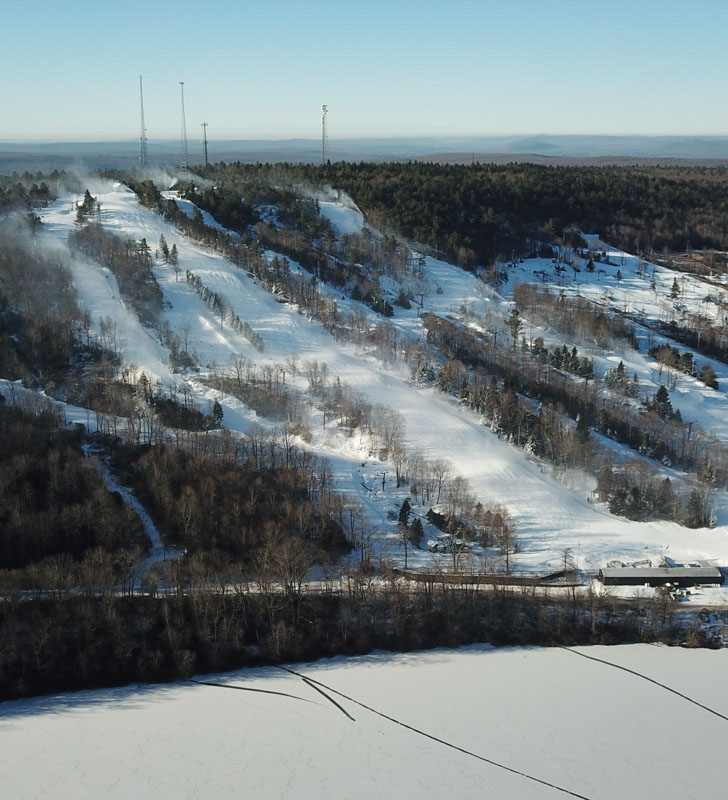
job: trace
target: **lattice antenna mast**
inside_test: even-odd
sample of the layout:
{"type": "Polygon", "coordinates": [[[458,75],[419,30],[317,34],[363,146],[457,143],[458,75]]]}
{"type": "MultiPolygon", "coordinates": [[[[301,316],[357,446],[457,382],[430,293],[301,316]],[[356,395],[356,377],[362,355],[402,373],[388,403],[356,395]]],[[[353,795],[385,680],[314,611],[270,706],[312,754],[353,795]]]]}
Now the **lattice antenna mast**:
{"type": "Polygon", "coordinates": [[[143,168],[148,166],[148,156],[147,141],[144,112],[143,91],[143,86],[142,75],[139,76],[140,94],[141,128],[140,131],[140,161],[143,168]]]}
{"type": "Polygon", "coordinates": [[[185,107],[184,102],[184,82],[180,80],[181,92],[181,127],[180,150],[180,167],[183,172],[186,172],[188,168],[188,147],[186,127],[185,107]]]}
{"type": "Polygon", "coordinates": [[[328,138],[327,117],[328,109],[327,105],[322,105],[322,164],[326,164],[328,156],[328,138]]]}
{"type": "Polygon", "coordinates": [[[209,166],[208,157],[208,144],[206,130],[208,125],[207,121],[200,124],[203,128],[203,135],[204,157],[205,167],[209,166]]]}

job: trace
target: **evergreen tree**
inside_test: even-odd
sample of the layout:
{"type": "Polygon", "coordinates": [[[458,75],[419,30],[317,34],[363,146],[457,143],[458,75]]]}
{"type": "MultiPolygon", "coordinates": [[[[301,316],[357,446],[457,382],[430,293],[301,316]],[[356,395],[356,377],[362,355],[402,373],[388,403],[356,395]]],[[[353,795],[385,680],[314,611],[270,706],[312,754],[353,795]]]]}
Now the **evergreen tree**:
{"type": "Polygon", "coordinates": [[[92,197],[89,190],[86,188],[83,201],[81,206],[85,214],[90,214],[93,210],[96,198],[92,197]]]}
{"type": "Polygon", "coordinates": [[[666,419],[672,418],[673,412],[668,390],[664,385],[661,385],[654,396],[653,401],[654,410],[658,413],[661,418],[666,419]]]}
{"type": "Polygon", "coordinates": [[[670,294],[671,299],[676,299],[679,295],[680,290],[678,282],[675,276],[671,289],[670,294]]]}
{"type": "Polygon", "coordinates": [[[151,263],[151,250],[146,240],[146,238],[142,238],[139,244],[138,248],[140,256],[144,265],[149,267],[151,263]]]}
{"type": "Polygon", "coordinates": [[[336,238],[334,233],[331,227],[328,227],[324,235],[324,248],[326,252],[332,253],[335,251],[336,243],[336,238]]]}
{"type": "Polygon", "coordinates": [[[620,516],[625,516],[627,505],[627,490],[623,488],[619,488],[614,493],[609,496],[609,509],[611,513],[620,516]]]}
{"type": "Polygon", "coordinates": [[[618,365],[615,369],[608,371],[605,375],[605,384],[611,389],[618,391],[625,392],[627,387],[628,380],[624,363],[621,359],[618,365]]]}
{"type": "Polygon", "coordinates": [[[41,218],[31,211],[28,211],[26,217],[26,222],[30,231],[33,236],[42,228],[43,224],[41,218]]]}
{"type": "Polygon", "coordinates": [[[597,475],[597,493],[603,500],[609,497],[612,493],[614,489],[614,476],[612,467],[608,464],[601,467],[597,475]]]}
{"type": "Polygon", "coordinates": [[[179,272],[180,272],[178,251],[176,244],[173,244],[170,253],[169,258],[169,262],[175,271],[176,281],[180,280],[179,279],[179,272]]]}
{"type": "Polygon", "coordinates": [[[514,350],[518,338],[523,328],[523,324],[518,310],[515,308],[511,310],[510,317],[507,319],[506,324],[513,339],[514,343],[514,350]]]}
{"type": "Polygon", "coordinates": [[[656,496],[656,517],[673,520],[676,518],[677,498],[670,480],[667,476],[661,483],[656,496]]]}
{"type": "Polygon", "coordinates": [[[581,444],[586,444],[590,436],[590,428],[585,414],[583,413],[578,416],[576,430],[577,436],[581,444]]]}
{"type": "Polygon", "coordinates": [[[698,489],[693,489],[690,495],[683,513],[682,524],[690,528],[697,528],[707,526],[709,521],[705,510],[705,504],[702,495],[698,489]]]}
{"type": "Polygon", "coordinates": [[[642,493],[637,486],[631,488],[627,497],[627,500],[624,511],[625,516],[632,520],[639,520],[644,518],[646,510],[642,493]]]}
{"type": "Polygon", "coordinates": [[[400,288],[397,298],[395,302],[401,307],[405,309],[410,309],[411,305],[410,301],[404,289],[400,288]]]}
{"type": "Polygon", "coordinates": [[[159,248],[158,248],[162,255],[163,259],[165,263],[169,263],[170,257],[170,253],[168,245],[164,236],[164,234],[161,234],[159,242],[159,248]]]}
{"type": "Polygon", "coordinates": [[[640,382],[638,377],[636,373],[634,373],[632,381],[627,387],[627,393],[629,397],[633,398],[637,398],[639,395],[640,386],[640,382]]]}
{"type": "Polygon", "coordinates": [[[223,411],[222,407],[217,399],[213,402],[212,414],[213,424],[215,428],[220,428],[222,425],[223,415],[223,411]]]}
{"type": "Polygon", "coordinates": [[[145,403],[149,403],[151,398],[151,392],[148,378],[144,372],[142,372],[137,382],[135,389],[135,395],[145,403]]]}
{"type": "Polygon", "coordinates": [[[399,512],[399,522],[406,526],[409,524],[409,516],[411,512],[411,505],[408,499],[406,497],[402,504],[401,508],[399,512]]]}

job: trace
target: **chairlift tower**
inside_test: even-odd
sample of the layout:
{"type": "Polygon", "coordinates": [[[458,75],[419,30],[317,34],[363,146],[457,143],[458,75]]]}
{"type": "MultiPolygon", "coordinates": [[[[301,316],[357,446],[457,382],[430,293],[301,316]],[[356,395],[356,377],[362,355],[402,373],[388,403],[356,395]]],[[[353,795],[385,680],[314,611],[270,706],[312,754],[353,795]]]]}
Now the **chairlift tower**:
{"type": "Polygon", "coordinates": [[[148,165],[148,155],[146,131],[144,114],[143,91],[143,86],[142,75],[139,76],[140,96],[141,128],[140,131],[140,161],[142,168],[146,168],[148,165]]]}
{"type": "Polygon", "coordinates": [[[328,107],[324,104],[322,107],[322,164],[326,164],[328,156],[328,140],[327,119],[328,107]]]}
{"type": "Polygon", "coordinates": [[[181,94],[181,126],[180,149],[180,167],[182,172],[187,172],[188,168],[188,147],[186,127],[185,107],[184,102],[184,82],[180,80],[181,94]]]}

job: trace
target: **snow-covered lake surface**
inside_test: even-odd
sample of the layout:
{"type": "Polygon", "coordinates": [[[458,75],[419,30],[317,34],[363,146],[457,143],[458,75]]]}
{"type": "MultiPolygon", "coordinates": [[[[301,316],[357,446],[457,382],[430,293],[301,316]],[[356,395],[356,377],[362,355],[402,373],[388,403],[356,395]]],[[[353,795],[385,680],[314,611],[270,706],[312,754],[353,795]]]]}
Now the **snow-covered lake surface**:
{"type": "Polygon", "coordinates": [[[317,682],[330,700],[297,676],[275,668],[259,668],[199,679],[258,691],[238,691],[188,682],[73,693],[0,704],[2,796],[16,800],[36,797],[119,800],[132,797],[175,798],[396,798],[484,797],[529,799],[574,796],[600,800],[613,798],[718,797],[728,739],[728,694],[725,690],[728,651],[685,650],[648,645],[577,648],[577,652],[624,666],[688,696],[694,703],[638,676],[560,649],[471,647],[455,650],[340,658],[292,667],[317,682]]]}

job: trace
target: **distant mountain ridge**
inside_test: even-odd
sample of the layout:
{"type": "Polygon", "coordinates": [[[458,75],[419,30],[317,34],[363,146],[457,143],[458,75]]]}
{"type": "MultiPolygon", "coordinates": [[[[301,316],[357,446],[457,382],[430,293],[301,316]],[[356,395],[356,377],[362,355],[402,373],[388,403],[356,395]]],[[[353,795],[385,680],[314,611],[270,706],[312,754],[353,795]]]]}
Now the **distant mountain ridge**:
{"type": "MultiPolygon", "coordinates": [[[[599,159],[601,163],[635,163],[635,159],[686,159],[708,161],[728,159],[728,136],[616,136],[594,135],[516,135],[475,137],[400,137],[332,139],[329,144],[329,156],[332,161],[347,160],[351,161],[406,160],[416,159],[461,162],[473,159],[501,163],[513,160],[555,164],[560,159],[599,159]]],[[[0,172],[44,171],[67,168],[131,168],[138,164],[138,140],[88,142],[44,142],[0,141],[0,172]]],[[[213,140],[209,144],[210,161],[267,161],[318,162],[321,157],[320,142],[315,139],[294,138],[288,139],[213,140]]],[[[152,140],[148,144],[151,164],[155,166],[173,165],[178,162],[179,144],[177,140],[152,140]]],[[[191,163],[202,163],[202,146],[192,140],[189,145],[191,163]]]]}

